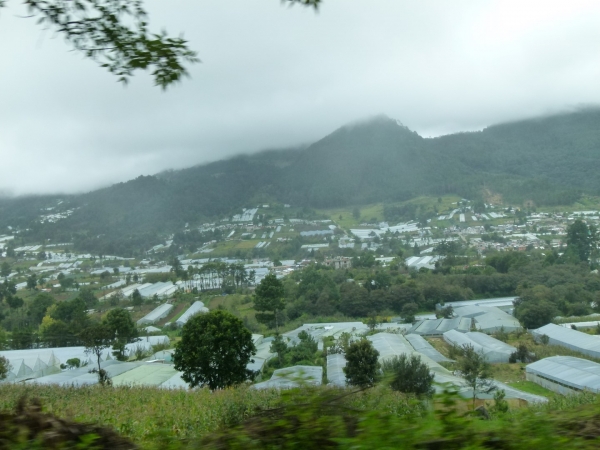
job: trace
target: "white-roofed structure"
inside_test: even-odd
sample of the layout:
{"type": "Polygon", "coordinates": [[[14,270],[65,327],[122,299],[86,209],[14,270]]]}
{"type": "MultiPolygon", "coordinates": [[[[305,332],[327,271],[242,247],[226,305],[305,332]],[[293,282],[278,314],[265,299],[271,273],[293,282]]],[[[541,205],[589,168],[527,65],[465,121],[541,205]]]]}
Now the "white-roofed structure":
{"type": "Polygon", "coordinates": [[[499,298],[492,298],[476,300],[466,300],[450,302],[446,302],[442,305],[443,304],[437,304],[436,307],[438,310],[451,305],[454,309],[465,306],[493,306],[504,309],[508,308],[512,308],[514,306],[514,302],[517,297],[501,297],[499,298]]]}
{"type": "Polygon", "coordinates": [[[312,385],[314,386],[322,384],[323,370],[322,366],[301,366],[299,365],[275,370],[270,380],[253,385],[252,387],[256,389],[260,389],[275,388],[280,389],[293,388],[308,385],[312,385]]]}
{"type": "Polygon", "coordinates": [[[379,360],[382,361],[404,354],[411,354],[415,351],[410,344],[402,335],[389,333],[378,333],[367,337],[368,340],[372,343],[374,348],[379,352],[379,360]]]}
{"type": "Polygon", "coordinates": [[[435,349],[430,343],[425,340],[422,336],[414,334],[408,334],[403,337],[411,344],[415,351],[424,355],[436,362],[448,362],[453,361],[447,358],[435,349]]]}
{"type": "Polygon", "coordinates": [[[491,311],[473,318],[475,328],[480,331],[487,333],[493,333],[502,330],[509,332],[516,331],[522,329],[520,322],[513,316],[495,307],[490,307],[491,311]]]}
{"type": "Polygon", "coordinates": [[[596,393],[600,393],[600,364],[587,360],[579,358],[567,356],[554,356],[537,361],[526,366],[526,379],[534,382],[546,388],[558,393],[565,394],[571,394],[586,390],[596,393]]]}
{"type": "Polygon", "coordinates": [[[360,334],[368,331],[368,326],[361,322],[341,322],[337,323],[321,323],[305,324],[298,328],[289,332],[284,333],[282,336],[286,337],[294,344],[299,342],[298,334],[304,330],[316,340],[322,343],[323,337],[333,336],[336,340],[344,332],[354,335],[360,334]]]}
{"type": "Polygon", "coordinates": [[[159,306],[142,318],[137,321],[137,325],[151,325],[168,316],[169,312],[173,309],[173,305],[166,303],[159,306]]]}
{"type": "Polygon", "coordinates": [[[142,297],[147,298],[153,297],[155,295],[162,298],[168,296],[178,290],[178,286],[170,282],[156,282],[158,283],[151,284],[140,289],[139,291],[142,297]]]}
{"type": "Polygon", "coordinates": [[[456,316],[463,317],[472,318],[475,328],[486,333],[492,333],[503,329],[507,332],[517,331],[522,328],[518,320],[513,316],[494,306],[482,306],[473,304],[455,308],[453,312],[456,316]]]}
{"type": "Polygon", "coordinates": [[[440,258],[440,256],[413,256],[406,259],[405,263],[407,267],[412,268],[418,270],[422,268],[426,268],[431,270],[435,269],[435,264],[440,258]]]}
{"type": "Polygon", "coordinates": [[[423,336],[440,336],[450,330],[456,330],[460,332],[465,333],[471,329],[472,319],[467,317],[453,317],[455,318],[445,319],[425,320],[417,321],[408,332],[410,334],[415,334],[423,336]]]}
{"type": "Polygon", "coordinates": [[[549,324],[530,332],[538,342],[544,334],[549,337],[549,344],[562,346],[579,352],[586,355],[600,359],[600,337],[590,335],[571,329],[566,328],[553,324],[549,324]]]}
{"type": "Polygon", "coordinates": [[[184,324],[193,316],[200,313],[205,313],[209,312],[209,309],[205,307],[204,303],[200,301],[196,301],[177,319],[176,323],[178,327],[183,327],[184,324]]]}
{"type": "Polygon", "coordinates": [[[477,353],[482,353],[487,361],[491,363],[507,363],[511,354],[516,352],[516,348],[483,333],[475,332],[461,333],[455,330],[451,330],[443,334],[444,340],[448,343],[459,347],[472,346],[477,353]]]}
{"type": "Polygon", "coordinates": [[[347,362],[344,354],[329,354],[327,357],[327,376],[328,384],[341,387],[346,387],[346,379],[345,374],[343,370],[347,362]]]}

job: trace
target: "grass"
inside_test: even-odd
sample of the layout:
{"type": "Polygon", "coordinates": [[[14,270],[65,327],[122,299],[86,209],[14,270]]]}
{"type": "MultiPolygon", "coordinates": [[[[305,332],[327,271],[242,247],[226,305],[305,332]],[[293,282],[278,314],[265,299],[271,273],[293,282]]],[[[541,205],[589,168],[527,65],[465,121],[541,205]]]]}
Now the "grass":
{"type": "Polygon", "coordinates": [[[510,386],[520,390],[531,394],[543,396],[548,398],[552,398],[559,395],[533,382],[526,380],[520,380],[522,381],[509,382],[505,383],[510,386]]]}
{"type": "MultiPolygon", "coordinates": [[[[205,390],[166,390],[144,387],[67,387],[0,384],[0,413],[11,411],[23,396],[40,399],[44,411],[66,419],[111,427],[143,449],[240,448],[250,449],[269,448],[397,448],[401,449],[448,448],[482,449],[487,448],[518,449],[524,448],[583,449],[597,448],[600,437],[598,396],[587,393],[574,396],[551,398],[549,403],[525,407],[514,405],[504,416],[491,412],[491,420],[481,420],[479,415],[470,414],[470,401],[448,394],[435,397],[432,402],[423,402],[393,391],[382,385],[366,390],[344,390],[327,387],[307,387],[285,391],[251,389],[247,386],[212,392],[205,390]]],[[[26,446],[14,447],[6,445],[2,448],[32,448],[26,446]]],[[[81,450],[92,448],[86,445],[77,445],[81,450]]],[[[3,439],[5,444],[13,441],[3,439]]]]}

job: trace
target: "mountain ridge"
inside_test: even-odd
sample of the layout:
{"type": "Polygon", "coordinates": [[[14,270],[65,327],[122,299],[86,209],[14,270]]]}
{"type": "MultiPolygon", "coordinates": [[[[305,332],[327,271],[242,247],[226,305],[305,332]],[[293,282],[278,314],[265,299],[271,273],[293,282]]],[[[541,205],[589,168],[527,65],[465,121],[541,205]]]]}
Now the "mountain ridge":
{"type": "Polygon", "coordinates": [[[316,208],[325,208],[381,202],[400,202],[419,195],[456,194],[466,198],[482,199],[484,190],[496,192],[514,204],[528,203],[542,205],[570,204],[583,193],[600,194],[600,174],[595,170],[600,164],[600,108],[588,109],[570,113],[489,126],[481,131],[425,138],[393,119],[381,115],[342,126],[312,144],[293,149],[271,150],[254,154],[247,154],[184,169],[145,176],[80,195],[41,197],[26,199],[0,200],[0,227],[12,226],[27,228],[38,238],[75,242],[82,249],[103,249],[104,254],[147,236],[179,231],[187,223],[194,224],[229,216],[239,209],[261,203],[277,202],[316,208]],[[73,210],[69,217],[55,224],[40,225],[36,220],[45,197],[50,203],[60,198],[65,201],[59,208],[73,210]]]}

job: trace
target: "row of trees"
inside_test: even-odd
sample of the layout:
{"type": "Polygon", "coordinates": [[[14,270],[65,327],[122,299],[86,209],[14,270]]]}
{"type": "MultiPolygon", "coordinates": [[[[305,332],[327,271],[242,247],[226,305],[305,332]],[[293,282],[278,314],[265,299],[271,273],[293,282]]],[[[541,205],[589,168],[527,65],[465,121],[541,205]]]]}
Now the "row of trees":
{"type": "MultiPolygon", "coordinates": [[[[350,344],[347,349],[346,354],[347,363],[344,369],[348,386],[369,387],[383,380],[387,382],[393,390],[422,397],[430,397],[434,392],[434,376],[427,364],[422,361],[420,356],[404,354],[387,359],[383,363],[379,363],[379,353],[368,339],[363,338],[350,344]]],[[[453,349],[457,355],[457,370],[464,380],[464,386],[472,390],[473,408],[478,393],[490,393],[496,389],[491,376],[491,365],[487,362],[483,353],[479,353],[470,345],[453,349]]],[[[503,398],[502,393],[498,396],[503,398]]]]}

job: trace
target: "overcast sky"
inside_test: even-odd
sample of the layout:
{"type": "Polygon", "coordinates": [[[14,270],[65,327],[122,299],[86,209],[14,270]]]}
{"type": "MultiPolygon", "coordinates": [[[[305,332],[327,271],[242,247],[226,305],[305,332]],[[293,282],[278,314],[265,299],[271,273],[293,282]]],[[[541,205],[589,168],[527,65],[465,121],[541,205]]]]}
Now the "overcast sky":
{"type": "Polygon", "coordinates": [[[157,31],[165,27],[171,34],[183,33],[203,62],[190,68],[191,78],[163,93],[146,74],[137,75],[126,89],[95,63],[70,50],[61,37],[36,25],[35,20],[17,17],[26,14],[19,0],[8,0],[8,7],[0,11],[0,194],[80,192],[172,168],[182,168],[240,153],[314,142],[343,124],[377,114],[386,114],[426,137],[482,128],[495,123],[572,109],[581,105],[600,104],[600,1],[568,0],[451,0],[325,0],[319,12],[297,6],[290,8],[275,0],[146,0],[151,28],[157,31]]]}

